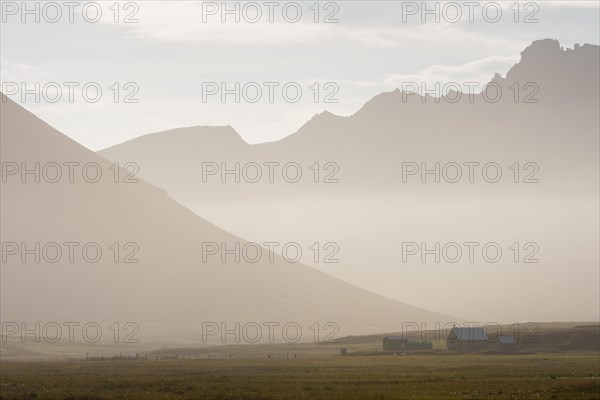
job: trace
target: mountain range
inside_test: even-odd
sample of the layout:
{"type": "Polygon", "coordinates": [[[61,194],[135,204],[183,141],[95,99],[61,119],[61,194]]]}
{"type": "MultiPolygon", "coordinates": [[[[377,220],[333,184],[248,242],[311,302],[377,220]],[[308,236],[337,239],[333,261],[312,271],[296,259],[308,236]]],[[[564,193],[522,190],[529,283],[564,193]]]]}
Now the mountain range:
{"type": "Polygon", "coordinates": [[[3,246],[1,274],[1,312],[3,321],[25,322],[29,324],[67,321],[94,322],[133,321],[141,327],[138,337],[161,341],[175,340],[200,341],[202,322],[227,323],[230,328],[236,323],[295,322],[304,328],[304,338],[313,338],[308,328],[313,323],[335,322],[341,334],[399,329],[403,321],[449,321],[448,316],[394,301],[346,283],[308,266],[288,261],[266,250],[258,262],[236,261],[231,255],[223,263],[219,257],[203,258],[203,243],[224,243],[230,248],[239,242],[242,247],[248,242],[212,224],[171,199],[166,191],[144,181],[124,183],[129,171],[114,167],[113,163],[73,141],[2,94],[1,104],[1,155],[5,176],[1,189],[1,231],[3,246]],[[62,168],[62,178],[53,184],[57,165],[74,165],[73,182],[69,182],[67,166],[62,168]],[[94,250],[85,259],[82,250],[87,243],[103,252],[98,262],[94,250]],[[20,175],[22,170],[35,168],[36,163],[40,165],[39,182],[35,183],[35,174],[20,175]],[[76,242],[73,262],[68,261],[68,242],[76,242]],[[48,252],[37,251],[40,260],[26,250],[35,249],[36,242],[48,252]],[[82,172],[84,164],[93,166],[83,179],[82,172]],[[21,168],[18,174],[11,174],[9,165],[21,168]],[[102,171],[102,178],[93,184],[98,168],[102,171]],[[15,256],[11,244],[22,246],[15,256]],[[62,257],[57,257],[56,246],[62,248],[62,257]],[[120,251],[115,261],[115,242],[120,251]]]}
{"type": "Polygon", "coordinates": [[[451,314],[506,321],[519,320],[597,319],[598,315],[598,270],[598,224],[599,46],[586,44],[564,49],[556,39],[537,40],[521,52],[521,60],[505,73],[492,76],[485,92],[471,96],[450,92],[442,99],[394,90],[374,97],[352,116],[339,116],[326,111],[316,115],[296,132],[276,142],[248,145],[231,126],[182,128],[145,135],[98,152],[112,161],[137,163],[140,177],[166,190],[172,198],[218,226],[252,241],[293,241],[305,244],[335,242],[339,247],[339,264],[326,264],[304,259],[305,263],[354,284],[395,299],[451,314]],[[504,256],[498,263],[488,263],[480,256],[471,263],[464,257],[455,263],[423,261],[417,256],[403,263],[401,243],[414,242],[428,245],[473,241],[500,244],[504,256]],[[281,168],[291,163],[302,170],[302,179],[294,183],[281,177],[281,168]],[[537,248],[535,263],[523,263],[528,242],[537,248]],[[221,176],[220,171],[234,169],[238,163],[241,177],[237,183],[232,173],[221,176]],[[439,162],[439,184],[432,173],[421,177],[422,169],[434,169],[439,162]],[[279,167],[271,183],[267,177],[269,164],[279,167]],[[419,166],[419,172],[403,177],[403,168],[419,166]],[[471,183],[467,163],[478,166],[471,183]],[[256,165],[261,166],[261,179],[254,183],[256,165]],[[486,164],[493,166],[484,178],[482,170],[486,164]],[[462,167],[457,182],[455,163],[462,167]],[[520,253],[510,250],[517,243],[520,253]],[[494,181],[498,167],[502,175],[494,181]],[[576,300],[576,307],[564,299],[576,300]]]}

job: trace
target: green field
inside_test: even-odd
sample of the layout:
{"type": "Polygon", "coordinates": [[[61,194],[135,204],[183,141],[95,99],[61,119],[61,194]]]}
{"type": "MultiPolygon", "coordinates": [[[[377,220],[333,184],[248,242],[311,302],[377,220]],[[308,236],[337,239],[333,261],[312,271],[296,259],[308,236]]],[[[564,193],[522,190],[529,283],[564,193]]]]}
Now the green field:
{"type": "Polygon", "coordinates": [[[447,355],[440,354],[391,356],[363,356],[311,358],[150,360],[128,361],[86,361],[2,362],[0,368],[1,399],[309,399],[569,399],[600,400],[600,355],[596,353],[539,353],[512,355],[483,355],[479,354],[447,355]]]}

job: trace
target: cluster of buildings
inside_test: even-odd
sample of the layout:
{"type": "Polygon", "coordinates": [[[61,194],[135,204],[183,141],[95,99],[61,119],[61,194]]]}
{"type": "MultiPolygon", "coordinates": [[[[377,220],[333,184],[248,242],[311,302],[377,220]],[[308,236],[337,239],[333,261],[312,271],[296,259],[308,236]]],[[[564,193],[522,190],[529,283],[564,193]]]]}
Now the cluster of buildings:
{"type": "MultiPolygon", "coordinates": [[[[502,336],[490,338],[486,333],[485,329],[481,327],[453,327],[446,339],[446,346],[449,351],[464,352],[494,351],[511,352],[517,350],[517,343],[514,336],[502,336]]],[[[430,341],[419,341],[407,336],[387,336],[383,338],[383,351],[393,352],[423,350],[433,350],[433,343],[430,341]]]]}

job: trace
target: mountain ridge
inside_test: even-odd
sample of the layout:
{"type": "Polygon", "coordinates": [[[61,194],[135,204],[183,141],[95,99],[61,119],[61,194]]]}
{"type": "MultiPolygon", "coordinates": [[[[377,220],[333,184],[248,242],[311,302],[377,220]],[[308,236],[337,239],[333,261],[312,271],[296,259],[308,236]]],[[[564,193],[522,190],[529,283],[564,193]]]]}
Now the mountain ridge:
{"type": "MultiPolygon", "coordinates": [[[[212,142],[222,141],[221,145],[239,145],[238,138],[245,144],[249,146],[257,146],[280,142],[306,129],[305,127],[320,123],[327,123],[334,119],[338,120],[352,117],[375,108],[385,108],[388,103],[402,113],[403,109],[395,107],[404,104],[414,105],[422,102],[422,95],[405,94],[398,88],[390,91],[379,93],[368,100],[357,110],[349,116],[341,116],[325,110],[313,116],[294,132],[278,140],[253,144],[246,142],[239,133],[231,125],[221,126],[209,126],[201,125],[189,127],[174,128],[154,133],[148,133],[127,141],[101,149],[97,153],[109,152],[118,146],[133,143],[136,139],[145,140],[154,135],[181,134],[187,130],[193,130],[200,134],[209,136],[212,142]],[[236,140],[221,132],[221,128],[231,128],[235,134],[236,140]],[[207,130],[214,130],[211,132],[204,132],[207,130]]],[[[521,59],[508,70],[504,77],[498,72],[492,77],[485,86],[494,83],[507,88],[516,81],[522,85],[528,82],[535,82],[532,73],[528,70],[533,68],[539,71],[547,69],[547,65],[558,59],[567,60],[567,64],[577,64],[573,57],[598,59],[600,46],[588,43],[581,44],[575,44],[573,48],[563,47],[557,39],[546,38],[534,41],[521,52],[521,59]],[[551,62],[547,58],[551,56],[551,62]]],[[[569,83],[566,86],[572,94],[580,89],[588,99],[594,92],[594,88],[599,88],[598,79],[594,82],[590,82],[583,87],[572,88],[569,83]]],[[[426,95],[429,100],[424,101],[434,107],[437,103],[433,97],[426,95]]],[[[482,101],[480,92],[476,92],[475,101],[482,101]]],[[[466,95],[461,98],[461,102],[469,102],[466,95]]],[[[411,108],[407,106],[405,112],[410,113],[411,108]]],[[[454,97],[454,91],[452,94],[443,98],[454,97]]]]}
{"type": "MultiPolygon", "coordinates": [[[[597,302],[597,284],[580,277],[597,275],[597,229],[592,223],[597,213],[598,189],[598,114],[599,96],[598,83],[599,57],[599,46],[582,46],[572,51],[557,51],[555,41],[534,43],[533,48],[548,48],[558,61],[547,67],[548,61],[534,63],[537,68],[512,69],[510,80],[497,75],[498,84],[504,91],[503,101],[493,102],[476,95],[472,103],[466,97],[455,103],[411,94],[404,103],[400,90],[377,95],[352,116],[344,117],[326,113],[317,114],[293,134],[281,140],[237,149],[213,144],[196,147],[193,157],[184,157],[182,152],[154,150],[152,158],[138,146],[117,146],[100,153],[114,161],[135,160],[148,180],[166,189],[176,200],[228,230],[255,240],[271,239],[337,241],[347,261],[343,266],[327,266],[327,271],[344,280],[362,285],[400,301],[422,296],[420,288],[428,288],[427,306],[449,313],[456,309],[473,316],[480,309],[493,318],[552,319],[570,315],[563,305],[538,286],[527,286],[527,281],[555,285],[568,294],[578,288],[580,318],[589,318],[597,302]],[[399,242],[410,241],[471,240],[476,237],[527,243],[535,239],[545,253],[544,262],[526,266],[505,261],[493,266],[493,288],[486,267],[465,262],[443,268],[443,264],[419,264],[418,259],[405,263],[399,262],[399,242]],[[275,183],[263,179],[257,182],[227,180],[216,174],[205,181],[201,180],[203,161],[233,167],[269,161],[282,165],[293,162],[301,166],[304,179],[292,185],[279,177],[275,183]],[[502,287],[527,295],[527,308],[515,298],[508,304],[494,303],[493,296],[503,297],[502,287]],[[481,168],[487,164],[497,165],[503,173],[497,183],[484,179],[481,168]],[[333,172],[336,184],[313,181],[315,168],[320,169],[319,179],[333,172]],[[467,297],[456,297],[450,288],[487,300],[473,304],[467,297]],[[464,162],[479,165],[472,182],[464,162]],[[403,177],[405,162],[421,170],[403,177]],[[422,167],[432,170],[437,165],[439,170],[423,177],[422,167]],[[458,182],[443,174],[460,171],[458,182]],[[563,266],[568,263],[579,273],[565,273],[563,266]],[[528,89],[524,86],[531,81],[538,85],[528,89]],[[512,80],[519,79],[518,92],[512,80]],[[479,278],[478,285],[466,284],[479,278]]],[[[189,151],[190,143],[178,142],[175,147],[189,151]]]]}
{"type": "MultiPolygon", "coordinates": [[[[203,242],[227,243],[249,243],[198,216],[166,195],[165,191],[143,181],[130,184],[114,183],[111,178],[97,182],[21,183],[18,178],[2,182],[2,239],[8,242],[62,243],[67,241],[96,242],[106,251],[111,243],[136,243],[139,247],[138,264],[113,263],[109,256],[91,264],[79,259],[73,264],[61,259],[58,263],[36,263],[28,258],[26,264],[13,257],[1,266],[1,306],[3,320],[34,321],[79,321],[136,320],[148,336],[161,339],[172,337],[189,339],[198,336],[201,321],[330,321],[338,322],[341,332],[364,332],[376,328],[397,327],[401,320],[446,320],[450,317],[392,300],[349,284],[308,266],[286,262],[279,254],[274,254],[272,263],[265,256],[255,263],[227,261],[203,261],[200,249],[203,242]]],[[[112,163],[68,138],[5,96],[1,104],[1,157],[4,162],[32,163],[94,162],[108,169],[112,163]]]]}

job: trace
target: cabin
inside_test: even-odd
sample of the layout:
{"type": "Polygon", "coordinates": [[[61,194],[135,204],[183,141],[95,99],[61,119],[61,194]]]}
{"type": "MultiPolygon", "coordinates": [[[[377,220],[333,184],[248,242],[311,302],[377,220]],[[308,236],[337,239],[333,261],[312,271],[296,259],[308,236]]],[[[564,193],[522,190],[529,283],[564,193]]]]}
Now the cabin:
{"type": "Polygon", "coordinates": [[[487,335],[483,328],[479,327],[453,327],[453,328],[447,338],[447,349],[452,351],[463,352],[471,352],[476,351],[489,350],[492,342],[487,336],[487,335]]]}
{"type": "Polygon", "coordinates": [[[425,350],[433,350],[433,343],[430,341],[420,341],[412,340],[404,336],[385,336],[382,341],[383,351],[387,351],[391,352],[402,351],[425,350]]]}
{"type": "Polygon", "coordinates": [[[451,351],[464,352],[474,352],[490,350],[501,351],[516,351],[517,347],[517,342],[513,336],[503,336],[492,338],[488,337],[483,327],[454,327],[451,331],[447,338],[447,349],[451,351]]]}
{"type": "Polygon", "coordinates": [[[503,351],[517,351],[517,343],[514,336],[500,336],[498,344],[498,350],[503,351]]]}
{"type": "Polygon", "coordinates": [[[402,346],[409,341],[408,340],[405,336],[385,336],[382,341],[383,349],[383,351],[402,351],[402,346]]]}

